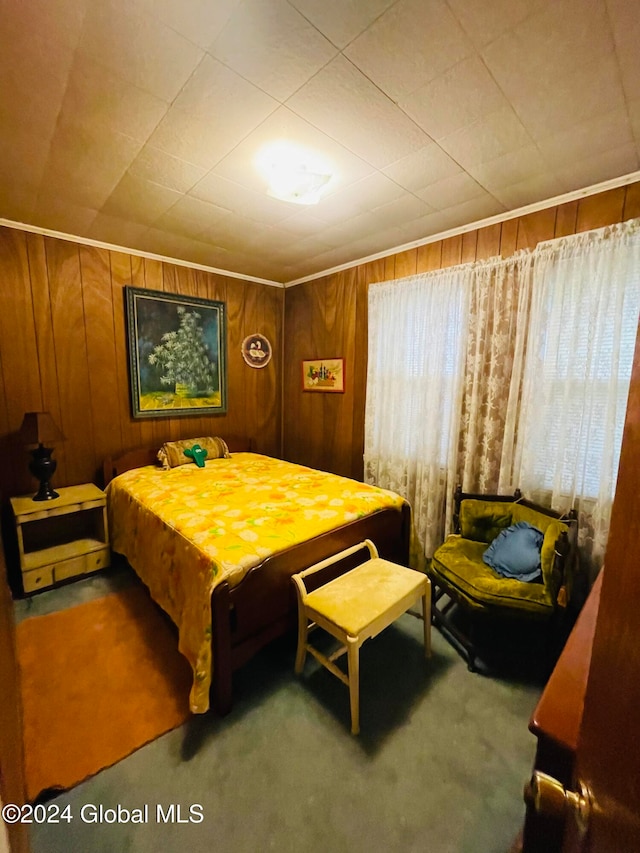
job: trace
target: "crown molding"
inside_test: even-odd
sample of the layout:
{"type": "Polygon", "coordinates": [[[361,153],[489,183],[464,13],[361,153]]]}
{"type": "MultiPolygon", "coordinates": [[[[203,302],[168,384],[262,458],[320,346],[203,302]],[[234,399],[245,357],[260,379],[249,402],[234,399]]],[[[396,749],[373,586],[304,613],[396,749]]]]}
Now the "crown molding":
{"type": "Polygon", "coordinates": [[[640,181],[640,171],[631,173],[512,210],[460,226],[414,241],[289,281],[280,282],[195,263],[70,234],[6,219],[0,217],[0,225],[55,238],[108,250],[124,252],[134,256],[147,258],[255,283],[282,288],[286,288],[311,281],[409,250],[494,224],[499,223],[623,186],[640,181]]]}
{"type": "Polygon", "coordinates": [[[573,191],[480,220],[442,232],[371,255],[284,283],[285,288],[308,282],[345,270],[422,246],[484,227],[516,218],[565,203],[603,192],[640,181],[640,170],[623,176],[605,181],[589,187],[573,191]]]}
{"type": "Polygon", "coordinates": [[[134,249],[74,235],[28,224],[0,218],[0,225],[20,230],[103,249],[122,252],[138,257],[142,257],[169,263],[175,265],[231,277],[255,283],[263,284],[280,288],[284,287],[284,283],[243,274],[228,270],[216,268],[179,259],[134,249]]]}

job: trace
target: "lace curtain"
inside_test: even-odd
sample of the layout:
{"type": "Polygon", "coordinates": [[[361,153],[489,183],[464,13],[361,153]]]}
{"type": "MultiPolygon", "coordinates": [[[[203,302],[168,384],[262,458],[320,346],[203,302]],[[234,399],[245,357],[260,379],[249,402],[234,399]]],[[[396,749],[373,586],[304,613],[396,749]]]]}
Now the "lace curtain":
{"type": "Polygon", "coordinates": [[[464,369],[464,382],[456,473],[457,481],[466,492],[497,493],[506,440],[513,440],[507,425],[507,396],[512,381],[517,388],[521,379],[524,357],[523,336],[518,330],[526,329],[531,299],[531,253],[521,252],[505,260],[492,259],[474,266],[474,274],[470,283],[471,294],[464,369]]]}
{"type": "Polygon", "coordinates": [[[467,491],[511,493],[517,485],[532,499],[564,512],[574,505],[580,513],[580,547],[593,575],[602,562],[616,477],[640,302],[640,219],[617,226],[549,242],[504,260],[497,258],[369,286],[369,353],[365,423],[365,481],[400,492],[412,505],[419,554],[430,556],[451,528],[452,495],[457,482],[467,491]]]}
{"type": "MultiPolygon", "coordinates": [[[[431,553],[442,539],[456,478],[456,454],[464,374],[463,367],[466,332],[468,325],[471,267],[457,267],[395,281],[372,285],[369,289],[369,350],[366,400],[364,465],[365,481],[402,494],[412,506],[414,531],[421,545],[420,554],[431,553]]],[[[413,563],[420,561],[415,553],[413,563]]]]}
{"type": "Polygon", "coordinates": [[[533,253],[532,301],[521,386],[513,385],[507,406],[507,431],[500,483],[502,489],[517,483],[528,497],[564,512],[575,506],[579,515],[579,543],[583,560],[593,574],[602,566],[616,481],[640,306],[640,219],[626,223],[542,244],[533,253]]]}

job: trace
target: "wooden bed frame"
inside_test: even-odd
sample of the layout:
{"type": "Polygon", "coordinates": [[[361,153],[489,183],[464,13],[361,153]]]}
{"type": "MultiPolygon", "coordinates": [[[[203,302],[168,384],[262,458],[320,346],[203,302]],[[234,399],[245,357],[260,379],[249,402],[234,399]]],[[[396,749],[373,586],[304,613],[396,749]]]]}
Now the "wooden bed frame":
{"type": "MultiPolygon", "coordinates": [[[[212,646],[213,674],[210,699],[214,708],[220,714],[228,714],[232,705],[232,673],[251,659],[267,643],[297,627],[297,599],[291,575],[367,538],[375,542],[381,557],[408,566],[410,526],[410,507],[405,504],[401,511],[394,509],[382,510],[270,556],[249,571],[239,584],[231,588],[226,580],[215,587],[212,594],[212,646]]],[[[105,486],[116,476],[130,469],[156,463],[157,449],[139,448],[117,457],[105,459],[103,470],[105,486]]],[[[319,585],[353,567],[366,558],[366,552],[362,551],[349,560],[333,566],[316,581],[319,585]]],[[[251,450],[251,441],[240,438],[225,439],[232,453],[251,450]]]]}

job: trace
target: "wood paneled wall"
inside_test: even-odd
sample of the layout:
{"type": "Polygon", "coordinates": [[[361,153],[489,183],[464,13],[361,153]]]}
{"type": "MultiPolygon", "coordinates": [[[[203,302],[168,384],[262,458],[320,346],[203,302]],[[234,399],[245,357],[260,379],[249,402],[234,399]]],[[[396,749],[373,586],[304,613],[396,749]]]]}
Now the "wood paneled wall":
{"type": "Polygon", "coordinates": [[[67,439],[54,450],[59,465],[52,483],[61,486],[100,480],[99,471],[103,457],[142,445],[160,445],[165,440],[200,435],[250,435],[258,451],[273,454],[280,453],[283,289],[139,257],[2,227],[0,231],[0,491],[4,504],[9,496],[34,490],[36,483],[27,471],[28,454],[15,438],[25,411],[49,410],[67,439]],[[215,416],[133,419],[131,414],[123,286],[128,284],[156,290],[222,300],[227,306],[227,352],[228,414],[215,416]],[[263,369],[250,368],[241,357],[241,343],[247,334],[264,333],[274,345],[272,362],[263,369]]]}
{"type": "Polygon", "coordinates": [[[533,248],[542,241],[604,226],[640,216],[640,182],[454,236],[289,288],[285,292],[284,401],[283,433],[285,458],[359,479],[363,476],[364,425],[367,355],[367,292],[369,284],[499,255],[506,257],[520,249],[533,248]],[[302,392],[301,359],[340,357],[345,357],[346,390],[343,395],[302,392]]]}

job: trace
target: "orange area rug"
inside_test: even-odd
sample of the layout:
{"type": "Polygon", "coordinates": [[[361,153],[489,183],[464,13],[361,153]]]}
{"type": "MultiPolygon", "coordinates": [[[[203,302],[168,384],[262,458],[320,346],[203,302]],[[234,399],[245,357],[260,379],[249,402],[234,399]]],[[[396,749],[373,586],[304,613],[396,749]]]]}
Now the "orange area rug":
{"type": "Polygon", "coordinates": [[[133,586],[122,591],[51,614],[26,619],[17,626],[17,641],[22,693],[26,773],[28,797],[33,801],[44,789],[68,788],[125,757],[140,747],[184,722],[190,715],[188,699],[193,675],[186,660],[178,651],[176,633],[151,601],[145,589],[133,586]]]}

